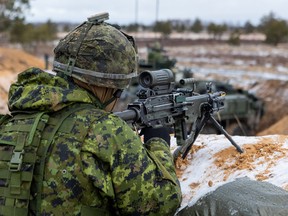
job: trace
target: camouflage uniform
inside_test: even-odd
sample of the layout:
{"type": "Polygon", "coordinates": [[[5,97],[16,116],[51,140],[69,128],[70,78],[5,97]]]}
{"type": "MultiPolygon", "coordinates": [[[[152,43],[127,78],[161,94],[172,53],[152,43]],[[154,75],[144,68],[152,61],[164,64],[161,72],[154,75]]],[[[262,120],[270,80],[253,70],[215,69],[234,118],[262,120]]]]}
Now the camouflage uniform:
{"type": "MultiPolygon", "coordinates": [[[[19,74],[17,83],[12,84],[9,93],[9,111],[46,111],[55,119],[60,118],[62,113],[77,107],[78,111],[73,112],[63,123],[63,129],[58,131],[55,135],[48,153],[49,157],[45,164],[44,177],[42,186],[41,215],[92,215],[108,215],[108,211],[113,215],[173,215],[181,203],[181,190],[175,172],[172,156],[166,142],[159,138],[153,138],[143,145],[140,139],[130,127],[117,116],[99,109],[95,104],[96,98],[86,90],[78,86],[70,79],[66,79],[46,73],[36,68],[31,68],[19,74]]],[[[44,130],[51,130],[49,124],[44,130]]]]}

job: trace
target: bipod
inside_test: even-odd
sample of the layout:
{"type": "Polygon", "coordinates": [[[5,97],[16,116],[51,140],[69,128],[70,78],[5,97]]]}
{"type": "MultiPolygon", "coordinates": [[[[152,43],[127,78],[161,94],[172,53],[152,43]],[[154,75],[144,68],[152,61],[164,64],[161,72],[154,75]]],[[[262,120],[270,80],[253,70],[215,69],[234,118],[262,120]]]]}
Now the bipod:
{"type": "Polygon", "coordinates": [[[236,143],[227,132],[217,121],[210,113],[209,116],[210,114],[210,118],[209,118],[215,127],[216,128],[221,131],[221,133],[225,135],[225,136],[235,148],[236,148],[239,153],[243,153],[244,152],[239,145],[236,144],[236,143]]]}
{"type": "Polygon", "coordinates": [[[205,112],[202,118],[198,124],[196,122],[196,128],[195,133],[192,139],[193,140],[188,140],[191,142],[186,146],[186,145],[182,147],[175,152],[175,156],[177,156],[181,151],[182,153],[182,160],[183,158],[184,160],[195,141],[202,129],[204,127],[208,120],[210,120],[213,124],[213,126],[221,132],[230,142],[237,150],[239,153],[243,153],[244,152],[239,145],[236,144],[236,143],[227,132],[217,121],[209,112],[205,112]],[[184,149],[184,153],[183,151],[184,149]]]}

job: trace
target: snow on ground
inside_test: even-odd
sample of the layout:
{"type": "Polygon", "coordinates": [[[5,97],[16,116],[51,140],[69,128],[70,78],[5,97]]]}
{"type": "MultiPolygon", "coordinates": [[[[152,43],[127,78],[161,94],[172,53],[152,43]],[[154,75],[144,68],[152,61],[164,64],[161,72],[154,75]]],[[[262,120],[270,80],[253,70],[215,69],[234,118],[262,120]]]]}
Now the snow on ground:
{"type": "MultiPolygon", "coordinates": [[[[186,205],[192,205],[202,196],[224,184],[233,181],[237,178],[244,177],[248,177],[253,180],[266,181],[282,188],[288,191],[288,174],[287,170],[288,158],[288,136],[275,135],[252,137],[232,136],[233,140],[244,150],[244,153],[240,154],[224,135],[199,135],[190,152],[184,160],[178,159],[176,163],[176,168],[183,194],[182,208],[186,205]]],[[[176,147],[176,139],[172,137],[171,144],[172,152],[176,147]]]]}

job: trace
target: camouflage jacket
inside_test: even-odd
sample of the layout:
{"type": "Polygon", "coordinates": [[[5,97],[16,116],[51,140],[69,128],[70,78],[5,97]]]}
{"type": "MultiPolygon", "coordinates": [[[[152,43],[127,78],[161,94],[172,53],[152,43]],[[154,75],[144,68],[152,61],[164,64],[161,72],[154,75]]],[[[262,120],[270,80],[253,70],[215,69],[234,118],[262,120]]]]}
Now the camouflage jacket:
{"type": "Polygon", "coordinates": [[[94,211],[95,215],[103,210],[113,215],[173,215],[181,202],[181,191],[176,175],[172,155],[166,143],[161,138],[153,138],[143,145],[139,137],[123,120],[111,113],[105,112],[95,106],[88,108],[82,104],[95,104],[96,98],[87,91],[79,87],[72,82],[57,76],[52,75],[35,68],[31,68],[18,75],[18,80],[10,87],[8,105],[11,112],[16,111],[47,111],[55,118],[63,110],[83,106],[83,108],[71,114],[63,123],[69,128],[68,132],[59,131],[55,135],[49,151],[49,157],[45,166],[44,177],[42,186],[41,215],[86,215],[94,211]]]}

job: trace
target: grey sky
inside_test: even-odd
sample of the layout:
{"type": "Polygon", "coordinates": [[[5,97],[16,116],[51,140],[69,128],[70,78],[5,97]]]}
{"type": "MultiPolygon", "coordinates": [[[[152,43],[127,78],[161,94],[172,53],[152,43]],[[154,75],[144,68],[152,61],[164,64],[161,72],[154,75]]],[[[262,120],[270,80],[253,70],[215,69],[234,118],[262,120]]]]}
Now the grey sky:
{"type": "Polygon", "coordinates": [[[197,17],[204,21],[225,22],[235,24],[242,24],[248,20],[257,25],[263,15],[267,15],[272,11],[279,17],[288,20],[287,8],[288,4],[287,0],[107,0],[103,1],[97,0],[82,0],[78,1],[66,0],[31,0],[31,9],[26,20],[30,22],[39,21],[46,21],[50,19],[53,21],[69,21],[79,23],[85,20],[89,16],[101,12],[109,12],[110,16],[110,22],[121,24],[127,24],[135,22],[146,24],[152,24],[158,17],[158,20],[177,19],[188,19],[193,20],[197,17]],[[158,1],[159,4],[158,11],[156,6],[158,1]]]}

